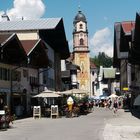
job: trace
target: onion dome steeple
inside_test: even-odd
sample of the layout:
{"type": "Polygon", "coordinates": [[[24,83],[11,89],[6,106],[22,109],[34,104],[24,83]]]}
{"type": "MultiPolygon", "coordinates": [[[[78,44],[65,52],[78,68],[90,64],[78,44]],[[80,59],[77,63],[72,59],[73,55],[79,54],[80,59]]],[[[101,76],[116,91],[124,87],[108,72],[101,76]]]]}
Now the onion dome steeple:
{"type": "Polygon", "coordinates": [[[81,10],[80,9],[74,19],[74,22],[73,23],[75,24],[80,21],[82,21],[86,23],[87,22],[86,19],[85,15],[83,14],[81,10]]]}

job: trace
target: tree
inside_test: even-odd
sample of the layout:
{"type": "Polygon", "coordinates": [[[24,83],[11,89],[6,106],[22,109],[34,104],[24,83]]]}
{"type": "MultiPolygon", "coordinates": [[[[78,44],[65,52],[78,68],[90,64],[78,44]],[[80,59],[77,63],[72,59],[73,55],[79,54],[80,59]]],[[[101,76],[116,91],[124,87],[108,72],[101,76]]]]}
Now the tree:
{"type": "Polygon", "coordinates": [[[100,66],[107,67],[111,67],[113,63],[113,59],[105,54],[104,52],[99,52],[98,56],[96,56],[93,58],[91,58],[91,62],[92,60],[97,67],[98,69],[100,66]]]}

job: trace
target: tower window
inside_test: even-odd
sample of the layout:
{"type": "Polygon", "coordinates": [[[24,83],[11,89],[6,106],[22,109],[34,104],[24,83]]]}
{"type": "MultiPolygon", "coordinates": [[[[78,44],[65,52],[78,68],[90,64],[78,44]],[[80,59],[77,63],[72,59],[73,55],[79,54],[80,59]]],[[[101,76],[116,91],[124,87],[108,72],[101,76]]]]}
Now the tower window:
{"type": "Polygon", "coordinates": [[[80,41],[80,45],[84,45],[84,41],[81,37],[80,41]]]}
{"type": "Polygon", "coordinates": [[[83,25],[81,23],[80,25],[80,29],[83,29],[83,25]]]}

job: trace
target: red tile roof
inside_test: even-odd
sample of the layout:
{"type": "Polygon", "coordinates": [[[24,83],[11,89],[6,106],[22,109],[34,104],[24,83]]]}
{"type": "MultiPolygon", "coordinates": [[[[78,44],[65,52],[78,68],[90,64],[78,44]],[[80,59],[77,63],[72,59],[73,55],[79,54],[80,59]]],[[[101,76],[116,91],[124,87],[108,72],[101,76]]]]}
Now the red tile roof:
{"type": "Polygon", "coordinates": [[[8,39],[14,34],[0,34],[0,43],[2,43],[6,41],[8,41],[8,39]]]}
{"type": "Polygon", "coordinates": [[[90,68],[97,68],[93,61],[90,60],[90,68]]]}
{"type": "Polygon", "coordinates": [[[38,41],[39,40],[21,40],[21,43],[27,55],[32,49],[33,49],[35,45],[38,41]]]}
{"type": "Polygon", "coordinates": [[[135,22],[133,21],[126,21],[121,23],[124,33],[130,33],[131,31],[135,26],[135,22]]]}

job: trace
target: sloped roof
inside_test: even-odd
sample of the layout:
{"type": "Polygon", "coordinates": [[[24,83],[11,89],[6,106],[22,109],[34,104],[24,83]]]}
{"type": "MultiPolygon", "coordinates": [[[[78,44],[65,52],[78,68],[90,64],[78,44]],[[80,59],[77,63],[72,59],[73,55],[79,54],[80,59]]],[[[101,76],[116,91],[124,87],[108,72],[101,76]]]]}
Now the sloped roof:
{"type": "Polygon", "coordinates": [[[21,63],[22,62],[23,64],[23,61],[26,62],[26,53],[17,36],[14,32],[13,34],[9,33],[11,34],[0,34],[0,48],[2,51],[0,60],[7,63],[13,63],[13,64],[17,63],[21,63]]]}
{"type": "Polygon", "coordinates": [[[44,29],[54,29],[57,25],[60,22],[61,18],[48,18],[46,19],[42,19],[26,20],[10,21],[6,21],[0,22],[0,31],[10,31],[17,30],[15,31],[20,30],[34,30],[41,29],[39,30],[44,29]]]}
{"type": "Polygon", "coordinates": [[[140,65],[140,60],[139,62],[140,58],[140,13],[136,13],[135,22],[135,27],[132,32],[132,36],[133,48],[132,46],[129,54],[129,62],[132,64],[140,65]]]}
{"type": "Polygon", "coordinates": [[[34,47],[36,43],[37,45],[38,40],[21,40],[21,43],[24,48],[24,49],[27,55],[34,47]]]}
{"type": "Polygon", "coordinates": [[[133,21],[123,21],[125,22],[121,22],[121,23],[124,33],[129,34],[127,33],[131,33],[132,30],[135,26],[135,22],[133,21]]]}
{"type": "Polygon", "coordinates": [[[46,19],[40,19],[28,20],[10,21],[6,21],[0,22],[0,32],[10,32],[31,31],[35,30],[39,31],[39,34],[40,38],[41,38],[52,47],[55,51],[60,53],[61,55],[61,59],[65,59],[69,57],[69,51],[68,42],[67,42],[64,28],[63,19],[61,18],[48,18],[46,19]]]}
{"type": "Polygon", "coordinates": [[[75,64],[70,63],[66,65],[68,70],[80,70],[80,66],[79,66],[75,64]]]}
{"type": "Polygon", "coordinates": [[[97,68],[93,61],[90,60],[90,68],[95,69],[93,68],[97,68]]]}
{"type": "Polygon", "coordinates": [[[0,44],[2,44],[2,45],[6,42],[12,37],[10,36],[13,36],[12,32],[11,34],[0,34],[0,44]]]}
{"type": "Polygon", "coordinates": [[[47,50],[47,48],[41,39],[37,40],[22,40],[21,43],[26,53],[29,58],[30,62],[29,63],[34,66],[37,67],[43,68],[44,66],[44,68],[48,66],[49,64],[49,62],[47,54],[45,50],[46,48],[47,50]]]}
{"type": "Polygon", "coordinates": [[[131,35],[132,31],[135,27],[135,22],[133,21],[124,21],[122,22],[116,22],[114,26],[114,51],[113,64],[115,67],[119,66],[120,60],[118,59],[125,59],[123,58],[127,59],[128,58],[129,46],[129,42],[131,39],[131,35]]]}

